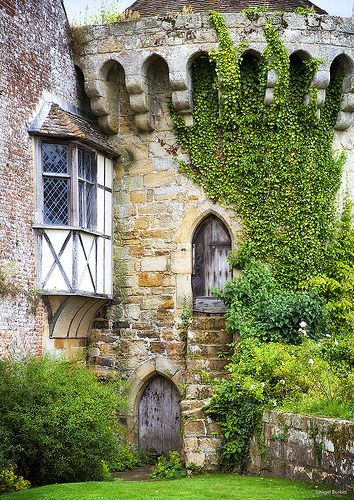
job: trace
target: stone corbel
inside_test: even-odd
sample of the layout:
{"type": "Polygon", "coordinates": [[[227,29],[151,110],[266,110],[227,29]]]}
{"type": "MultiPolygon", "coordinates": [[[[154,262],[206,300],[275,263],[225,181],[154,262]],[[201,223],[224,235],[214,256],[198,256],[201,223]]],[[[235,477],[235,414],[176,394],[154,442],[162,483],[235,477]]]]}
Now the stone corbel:
{"type": "Polygon", "coordinates": [[[268,72],[267,79],[267,83],[264,101],[264,104],[267,106],[273,103],[274,103],[274,88],[277,81],[277,75],[276,70],[272,69],[268,72]]]}
{"type": "Polygon", "coordinates": [[[339,131],[344,131],[348,129],[353,125],[354,121],[353,116],[354,118],[354,75],[350,75],[344,78],[343,84],[343,88],[344,94],[341,104],[340,112],[338,114],[337,121],[334,128],[339,131]]]}
{"type": "Polygon", "coordinates": [[[187,125],[193,125],[192,112],[192,97],[190,88],[190,82],[188,82],[187,75],[170,74],[170,83],[172,91],[172,102],[174,107],[183,117],[187,125]]]}
{"type": "Polygon", "coordinates": [[[104,80],[96,79],[97,80],[85,81],[85,90],[87,95],[90,99],[91,108],[93,112],[98,118],[98,124],[102,131],[109,135],[117,134],[119,125],[117,121],[111,114],[110,105],[108,100],[106,97],[106,88],[104,80]]]}
{"type": "Polygon", "coordinates": [[[154,121],[150,111],[150,105],[148,92],[144,77],[139,76],[128,76],[127,74],[126,85],[129,96],[131,109],[135,112],[135,122],[139,131],[150,132],[154,130],[154,121]]]}
{"type": "Polygon", "coordinates": [[[318,117],[320,114],[320,109],[324,106],[326,95],[326,90],[330,82],[330,72],[325,70],[321,70],[316,72],[313,78],[312,83],[312,87],[317,88],[317,103],[318,117]]]}

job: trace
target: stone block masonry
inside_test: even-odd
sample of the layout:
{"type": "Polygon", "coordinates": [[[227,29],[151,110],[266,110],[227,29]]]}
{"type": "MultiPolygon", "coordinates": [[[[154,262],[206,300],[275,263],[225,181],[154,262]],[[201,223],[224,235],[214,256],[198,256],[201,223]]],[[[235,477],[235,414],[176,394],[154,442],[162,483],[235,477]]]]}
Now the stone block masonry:
{"type": "Polygon", "coordinates": [[[353,422],[271,411],[264,414],[261,431],[257,432],[252,441],[251,448],[251,463],[248,471],[253,474],[276,476],[321,483],[333,486],[346,491],[354,491],[354,426],[353,422]]]}

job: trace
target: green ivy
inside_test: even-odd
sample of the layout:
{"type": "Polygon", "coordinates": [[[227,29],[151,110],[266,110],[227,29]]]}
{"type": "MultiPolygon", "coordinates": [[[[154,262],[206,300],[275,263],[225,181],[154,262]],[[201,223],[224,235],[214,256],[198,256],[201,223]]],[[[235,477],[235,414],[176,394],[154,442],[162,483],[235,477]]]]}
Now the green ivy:
{"type": "Polygon", "coordinates": [[[316,107],[317,90],[310,85],[320,61],[312,58],[303,62],[297,57],[290,58],[275,28],[271,24],[264,27],[267,46],[260,59],[250,54],[244,55],[247,44],[243,42],[238,47],[234,46],[224,20],[220,14],[212,11],[208,17],[218,36],[219,46],[206,57],[197,59],[192,66],[193,96],[193,126],[187,126],[170,104],[170,109],[179,143],[189,155],[190,162],[180,162],[180,170],[206,190],[210,199],[231,208],[242,218],[244,230],[242,247],[243,251],[270,265],[278,281],[285,287],[296,287],[311,277],[321,274],[325,267],[326,251],[335,219],[335,197],[340,185],[345,155],[337,155],[332,152],[333,128],[340,105],[343,76],[339,71],[333,74],[327,91],[325,104],[319,119],[316,107]],[[268,73],[271,69],[277,73],[273,103],[265,105],[264,100],[268,73]]]}

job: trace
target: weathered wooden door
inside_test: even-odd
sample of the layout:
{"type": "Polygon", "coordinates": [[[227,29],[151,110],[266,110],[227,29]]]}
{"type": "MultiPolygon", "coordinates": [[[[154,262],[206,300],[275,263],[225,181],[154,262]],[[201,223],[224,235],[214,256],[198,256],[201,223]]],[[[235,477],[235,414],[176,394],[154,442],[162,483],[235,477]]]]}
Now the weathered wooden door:
{"type": "Polygon", "coordinates": [[[180,396],[176,388],[172,382],[166,378],[160,375],[153,378],[146,387],[142,395],[139,406],[139,443],[142,448],[158,455],[167,454],[171,451],[180,449],[180,396]]]}
{"type": "Polygon", "coordinates": [[[231,249],[231,239],[228,231],[225,225],[215,215],[210,215],[201,222],[194,235],[193,240],[193,265],[192,284],[193,296],[195,301],[201,297],[206,298],[211,297],[211,292],[212,288],[224,289],[225,282],[232,279],[231,269],[227,261],[228,254],[231,249]]]}

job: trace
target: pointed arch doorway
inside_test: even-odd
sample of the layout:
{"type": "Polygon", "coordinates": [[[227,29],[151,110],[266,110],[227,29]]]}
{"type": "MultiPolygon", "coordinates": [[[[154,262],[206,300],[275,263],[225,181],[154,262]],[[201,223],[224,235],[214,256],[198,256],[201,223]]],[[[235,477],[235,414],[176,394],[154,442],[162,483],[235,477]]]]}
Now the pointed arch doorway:
{"type": "Polygon", "coordinates": [[[148,381],[143,391],[139,404],[139,444],[142,448],[155,455],[167,455],[171,451],[179,451],[181,448],[180,425],[180,405],[181,397],[176,387],[173,382],[162,375],[158,374],[148,381]]]}
{"type": "Polygon", "coordinates": [[[223,290],[226,282],[232,279],[232,271],[230,266],[227,261],[227,256],[231,249],[231,237],[229,232],[224,223],[214,214],[210,214],[201,221],[194,233],[192,243],[192,286],[194,310],[198,313],[215,314],[219,314],[225,312],[225,306],[221,301],[216,299],[211,296],[211,290],[215,288],[223,290]]]}

